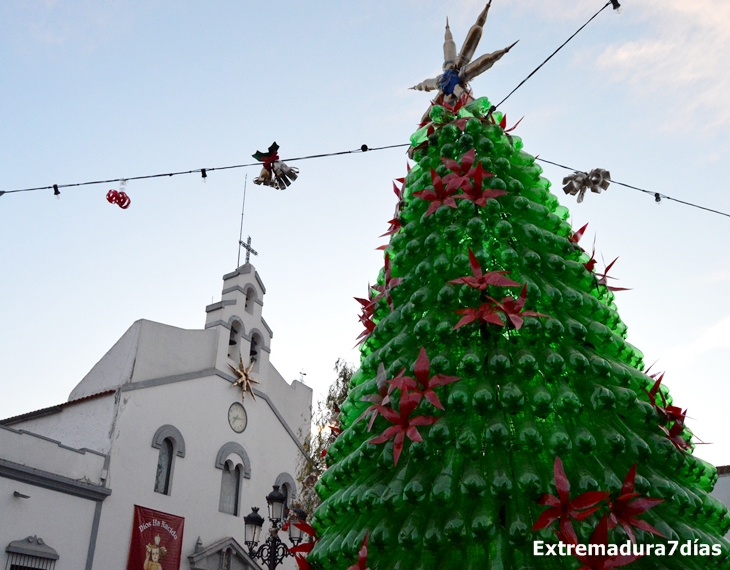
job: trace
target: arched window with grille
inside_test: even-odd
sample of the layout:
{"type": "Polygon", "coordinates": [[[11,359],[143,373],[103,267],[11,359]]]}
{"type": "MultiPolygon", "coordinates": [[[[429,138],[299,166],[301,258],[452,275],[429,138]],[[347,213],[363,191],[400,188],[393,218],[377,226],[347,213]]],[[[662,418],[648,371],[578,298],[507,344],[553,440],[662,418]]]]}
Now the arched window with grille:
{"type": "Polygon", "coordinates": [[[161,494],[167,495],[171,494],[175,462],[176,457],[185,457],[185,444],[182,435],[178,429],[170,425],[163,425],[158,429],[153,437],[152,443],[152,447],[159,450],[155,478],[154,491],[161,494]]]}
{"type": "Polygon", "coordinates": [[[219,511],[225,513],[238,516],[239,512],[241,481],[242,479],[242,465],[234,465],[233,461],[227,460],[224,465],[222,472],[219,507],[219,511]]]}
{"type": "Polygon", "coordinates": [[[236,516],[240,515],[241,492],[243,479],[251,479],[251,467],[247,452],[238,442],[228,442],[219,449],[214,467],[221,470],[221,480],[219,504],[219,511],[236,516]]]}
{"type": "Polygon", "coordinates": [[[162,442],[160,446],[155,482],[155,492],[167,495],[169,494],[170,488],[173,454],[173,445],[169,438],[165,438],[162,442]]]}

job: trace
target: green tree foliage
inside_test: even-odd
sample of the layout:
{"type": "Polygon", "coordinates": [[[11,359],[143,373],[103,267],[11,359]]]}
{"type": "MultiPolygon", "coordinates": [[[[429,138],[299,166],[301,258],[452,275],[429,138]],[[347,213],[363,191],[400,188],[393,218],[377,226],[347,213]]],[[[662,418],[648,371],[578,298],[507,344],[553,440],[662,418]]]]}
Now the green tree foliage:
{"type": "MultiPolygon", "coordinates": [[[[320,462],[312,470],[321,475],[316,488],[322,500],[312,521],[320,538],[308,559],[314,569],[340,570],[353,566],[368,532],[367,567],[373,570],[507,570],[630,567],[661,570],[728,568],[728,545],[722,537],[730,528],[726,507],[708,495],[717,479],[715,468],[692,455],[691,433],[658,376],[644,373],[641,352],[626,342],[626,333],[605,274],[595,273],[595,261],[578,244],[581,232],[572,232],[566,207],[560,206],[534,157],[522,150],[522,139],[509,133],[501,113],[490,113],[490,103],[484,97],[456,110],[433,105],[428,123],[412,137],[415,164],[405,177],[385,254],[385,265],[363,305],[361,361],[340,414],[342,432],[328,448],[326,471],[320,462]],[[584,560],[569,556],[547,558],[533,556],[533,540],[557,542],[556,531],[566,540],[624,542],[632,536],[642,545],[692,540],[719,547],[719,556],[584,560]],[[637,495],[622,497],[622,488],[637,495]]],[[[316,449],[322,449],[329,434],[316,436],[316,449]]]]}
{"type": "Polygon", "coordinates": [[[309,458],[301,459],[298,469],[297,478],[301,489],[297,501],[302,509],[311,516],[320,503],[319,497],[314,489],[314,485],[319,479],[326,468],[326,449],[335,438],[340,427],[339,420],[340,407],[346,399],[352,377],[355,369],[353,365],[340,358],[335,363],[334,370],[336,375],[333,383],[329,387],[327,395],[324,400],[319,400],[312,415],[312,427],[309,435],[303,444],[309,458]]]}

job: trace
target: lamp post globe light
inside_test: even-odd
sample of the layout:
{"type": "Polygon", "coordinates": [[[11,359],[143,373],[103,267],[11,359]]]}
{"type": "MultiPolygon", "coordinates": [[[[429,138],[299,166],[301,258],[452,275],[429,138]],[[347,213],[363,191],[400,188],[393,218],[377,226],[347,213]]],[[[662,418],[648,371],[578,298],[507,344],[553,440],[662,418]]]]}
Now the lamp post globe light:
{"type": "MultiPolygon", "coordinates": [[[[270,570],[274,570],[288,556],[294,556],[289,550],[288,546],[279,538],[278,534],[281,529],[284,516],[286,498],[276,484],[266,497],[270,524],[269,535],[263,543],[259,545],[261,530],[265,520],[258,512],[258,507],[253,507],[252,512],[244,517],[244,537],[245,543],[249,550],[249,556],[254,559],[258,558],[270,570]]],[[[300,508],[290,508],[288,515],[288,528],[289,538],[293,546],[297,546],[303,539],[303,531],[294,525],[300,521],[306,521],[307,514],[300,508]]]]}

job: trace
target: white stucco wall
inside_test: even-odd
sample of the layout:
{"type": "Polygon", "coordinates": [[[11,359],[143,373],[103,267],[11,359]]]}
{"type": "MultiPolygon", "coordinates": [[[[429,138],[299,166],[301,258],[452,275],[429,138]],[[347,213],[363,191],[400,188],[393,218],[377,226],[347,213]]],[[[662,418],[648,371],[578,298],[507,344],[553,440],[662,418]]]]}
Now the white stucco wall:
{"type": "Polygon", "coordinates": [[[270,365],[268,375],[261,380],[265,383],[261,388],[272,400],[293,431],[299,436],[308,434],[311,426],[311,411],[312,389],[295,379],[290,385],[274,367],[270,365]]]}
{"type": "MultiPolygon", "coordinates": [[[[224,537],[231,536],[243,545],[243,516],[249,513],[252,506],[266,510],[265,498],[280,473],[287,472],[294,478],[300,450],[265,401],[259,398],[254,402],[248,395],[244,403],[248,418],[247,429],[241,434],[236,434],[229,426],[227,416],[230,405],[240,399],[240,391],[223,378],[212,376],[123,392],[113,438],[109,477],[109,484],[114,493],[104,502],[97,556],[108,562],[110,568],[124,568],[130,538],[134,503],[185,518],[183,553],[185,557],[192,555],[198,536],[206,546],[224,537]],[[251,463],[251,479],[243,479],[239,517],[218,512],[222,471],[214,466],[218,452],[226,442],[238,442],[246,451],[251,463]],[[159,451],[151,446],[155,431],[165,424],[176,426],[184,438],[186,455],[176,458],[170,496],[153,492],[159,451]]],[[[293,560],[289,560],[284,568],[294,568],[293,560]]]]}
{"type": "Polygon", "coordinates": [[[143,319],[133,375],[132,382],[139,382],[152,379],[163,378],[213,368],[215,365],[216,351],[218,343],[218,334],[212,330],[186,330],[143,319]]]}
{"type": "MultiPolygon", "coordinates": [[[[10,542],[36,535],[57,551],[60,557],[56,564],[55,570],[79,570],[85,568],[94,513],[96,502],[51,490],[0,477],[0,568],[6,568],[8,556],[4,549],[10,542]],[[14,490],[31,498],[26,499],[13,496],[14,490]]],[[[95,568],[111,568],[98,559],[95,568]]]]}
{"type": "Polygon", "coordinates": [[[111,389],[115,389],[130,380],[133,372],[142,321],[140,320],[135,322],[87,374],[69,395],[69,401],[74,400],[111,389]]]}
{"type": "Polygon", "coordinates": [[[96,485],[103,485],[105,457],[95,453],[73,449],[39,436],[0,426],[0,446],[2,460],[29,467],[46,471],[52,466],[52,472],[56,474],[73,480],[86,482],[96,485]]]}
{"type": "Polygon", "coordinates": [[[106,395],[79,402],[63,404],[61,410],[54,413],[24,420],[11,425],[12,429],[25,430],[61,441],[66,445],[76,448],[87,448],[107,454],[110,450],[111,432],[115,414],[115,393],[106,395]]]}

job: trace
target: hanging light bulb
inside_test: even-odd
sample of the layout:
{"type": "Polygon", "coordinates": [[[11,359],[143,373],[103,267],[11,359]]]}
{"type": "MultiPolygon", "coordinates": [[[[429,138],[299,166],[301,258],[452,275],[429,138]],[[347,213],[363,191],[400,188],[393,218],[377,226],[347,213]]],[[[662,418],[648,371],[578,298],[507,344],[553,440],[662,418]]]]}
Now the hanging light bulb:
{"type": "Polygon", "coordinates": [[[655,202],[657,205],[661,205],[662,199],[662,198],[661,194],[657,193],[654,194],[655,202]]]}
{"type": "Polygon", "coordinates": [[[619,16],[622,12],[622,8],[618,0],[610,0],[611,3],[614,11],[619,16]]]}
{"type": "Polygon", "coordinates": [[[54,196],[58,199],[60,199],[60,192],[57,184],[53,184],[54,196]]]}
{"type": "Polygon", "coordinates": [[[202,178],[203,183],[206,183],[207,181],[207,173],[205,168],[204,168],[200,170],[202,178]]]}

